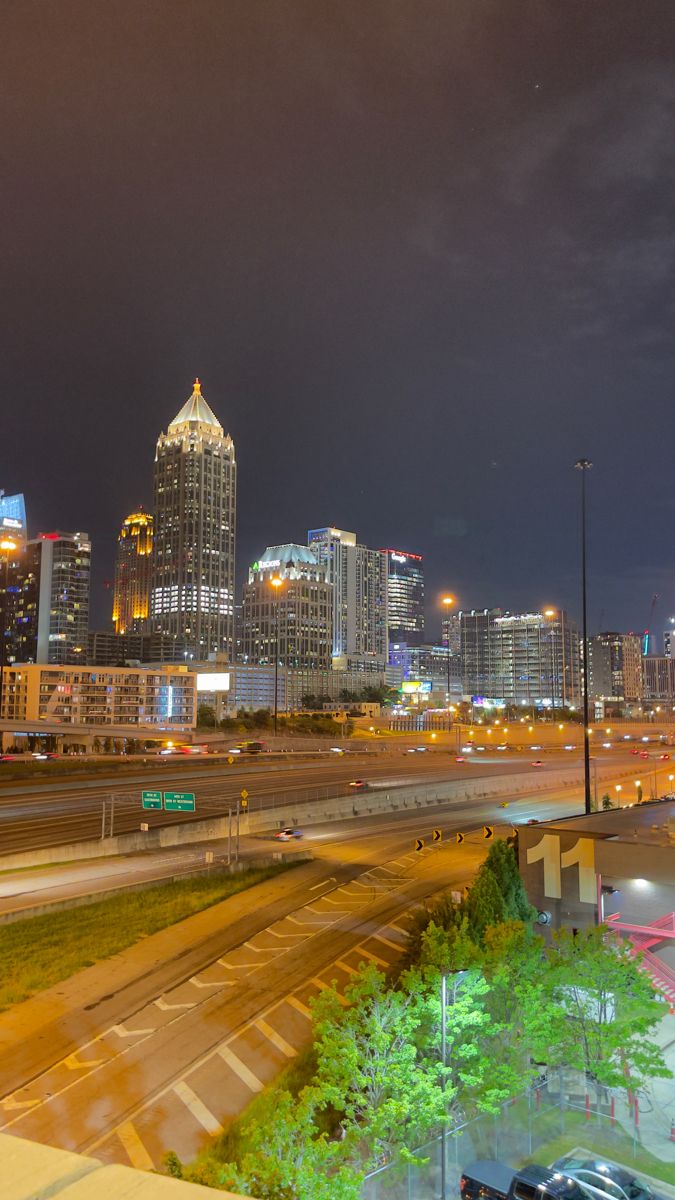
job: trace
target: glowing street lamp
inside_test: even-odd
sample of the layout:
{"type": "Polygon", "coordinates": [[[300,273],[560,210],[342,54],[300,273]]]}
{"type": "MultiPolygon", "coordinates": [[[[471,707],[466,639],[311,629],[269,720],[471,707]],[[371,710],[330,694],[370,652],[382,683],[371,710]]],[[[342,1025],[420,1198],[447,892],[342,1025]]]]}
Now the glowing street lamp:
{"type": "Polygon", "coordinates": [[[617,807],[620,807],[620,798],[622,789],[622,785],[619,784],[615,785],[615,789],[617,801],[617,807]]]}

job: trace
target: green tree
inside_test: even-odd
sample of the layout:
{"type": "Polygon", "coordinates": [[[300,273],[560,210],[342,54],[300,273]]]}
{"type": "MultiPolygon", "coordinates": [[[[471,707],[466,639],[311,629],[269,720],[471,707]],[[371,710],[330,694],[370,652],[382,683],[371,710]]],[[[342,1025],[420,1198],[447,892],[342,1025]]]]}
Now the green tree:
{"type": "Polygon", "coordinates": [[[197,728],[207,728],[214,729],[215,725],[215,713],[214,708],[210,705],[200,704],[197,709],[197,728]]]}
{"type": "Polygon", "coordinates": [[[105,753],[111,753],[113,748],[113,743],[111,738],[108,736],[104,738],[103,747],[105,753]]]}
{"type": "Polygon", "coordinates": [[[420,1029],[426,1014],[425,1000],[418,990],[388,990],[384,976],[372,964],[362,969],[345,991],[349,1006],[343,1010],[336,989],[324,990],[313,1005],[317,1067],[315,1081],[321,1108],[329,1106],[341,1115],[342,1136],[351,1160],[366,1169],[396,1157],[403,1147],[418,1146],[442,1120],[444,1096],[441,1086],[443,1072],[438,1059],[420,1071],[418,1049],[420,1029]]]}
{"type": "Polygon", "coordinates": [[[488,855],[479,872],[489,871],[493,874],[504,902],[506,919],[516,921],[533,921],[536,916],[536,911],[529,902],[518,867],[518,862],[514,848],[505,840],[499,839],[491,845],[488,855]]]}
{"type": "Polygon", "coordinates": [[[586,928],[575,935],[567,928],[554,933],[551,946],[545,951],[544,994],[548,998],[552,1017],[546,1039],[540,1044],[538,1057],[551,1059],[590,1073],[598,1082],[607,1087],[626,1087],[634,1091],[652,1077],[671,1077],[660,1049],[652,1039],[653,1032],[663,1016],[664,1006],[656,997],[648,976],[642,971],[629,943],[621,941],[603,926],[586,928]]]}
{"type": "Polygon", "coordinates": [[[486,929],[490,926],[502,924],[506,920],[507,912],[505,901],[496,878],[492,871],[481,868],[478,873],[461,907],[468,920],[469,935],[479,943],[482,943],[486,929]]]}
{"type": "Polygon", "coordinates": [[[612,808],[613,804],[610,795],[606,792],[602,797],[601,803],[602,805],[602,809],[606,811],[612,808]]]}
{"type": "Polygon", "coordinates": [[[531,1049],[544,1043],[558,1012],[555,1001],[545,995],[542,983],[544,960],[544,944],[530,924],[513,921],[487,928],[484,937],[483,969],[490,989],[487,1004],[493,1027],[499,1035],[491,1047],[493,1058],[493,1083],[508,1096],[518,1094],[537,1073],[532,1061],[531,1049]]]}

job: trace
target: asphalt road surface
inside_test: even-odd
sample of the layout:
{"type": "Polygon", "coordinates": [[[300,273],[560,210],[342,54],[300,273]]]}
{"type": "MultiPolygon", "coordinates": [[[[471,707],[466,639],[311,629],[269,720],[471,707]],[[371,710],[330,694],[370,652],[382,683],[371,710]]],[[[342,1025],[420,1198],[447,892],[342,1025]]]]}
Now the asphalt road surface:
{"type": "MultiPolygon", "coordinates": [[[[169,764],[132,779],[65,780],[6,785],[0,788],[0,845],[5,853],[65,844],[102,836],[104,808],[106,834],[112,823],[115,834],[138,829],[142,820],[152,827],[191,820],[190,814],[144,811],[141,807],[141,790],[172,790],[196,793],[195,819],[224,814],[235,806],[243,787],[249,792],[249,810],[272,807],[286,799],[321,801],[336,795],[350,794],[350,781],[362,777],[373,787],[389,788],[416,783],[425,784],[494,775],[506,775],[529,770],[537,752],[471,755],[463,762],[455,762],[455,752],[433,750],[423,754],[401,752],[364,756],[352,754],[318,762],[227,764],[218,767],[172,770],[169,764]]],[[[635,767],[648,782],[658,761],[631,760],[626,749],[609,752],[597,761],[603,766],[635,767]]],[[[579,754],[560,751],[541,751],[542,766],[535,769],[538,777],[555,768],[580,768],[579,754]]]]}
{"type": "Polygon", "coordinates": [[[406,913],[430,895],[469,882],[487,847],[480,826],[526,820],[577,811],[580,799],[567,791],[545,798],[519,797],[505,811],[496,800],[456,803],[416,813],[389,814],[306,829],[305,843],[315,852],[316,860],[148,939],[107,963],[92,968],[0,1018],[0,1127],[24,1137],[149,1169],[159,1166],[168,1148],[189,1161],[208,1137],[220,1131],[297,1053],[310,1037],[312,999],[335,979],[342,994],[362,962],[388,968],[399,959],[406,939],[406,913]],[[433,827],[442,829],[442,841],[431,845],[433,827]],[[460,847],[452,835],[462,829],[468,836],[460,847]],[[415,837],[426,839],[422,851],[414,851],[415,837]]]}

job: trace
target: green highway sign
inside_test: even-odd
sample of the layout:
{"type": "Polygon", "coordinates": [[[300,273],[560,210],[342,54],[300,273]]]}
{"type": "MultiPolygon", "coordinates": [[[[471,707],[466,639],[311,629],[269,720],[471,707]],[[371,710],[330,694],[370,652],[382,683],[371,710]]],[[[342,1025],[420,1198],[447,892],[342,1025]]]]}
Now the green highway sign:
{"type": "Polygon", "coordinates": [[[182,811],[195,812],[195,793],[171,792],[164,792],[164,806],[166,811],[182,811]]]}
{"type": "Polygon", "coordinates": [[[142,809],[162,809],[162,791],[142,791],[142,809]]]}

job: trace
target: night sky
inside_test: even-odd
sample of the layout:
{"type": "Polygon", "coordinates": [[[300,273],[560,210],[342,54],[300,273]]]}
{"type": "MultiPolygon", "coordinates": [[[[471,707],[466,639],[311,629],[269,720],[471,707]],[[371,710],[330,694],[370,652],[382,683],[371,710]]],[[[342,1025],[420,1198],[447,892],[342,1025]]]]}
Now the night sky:
{"type": "Polygon", "coordinates": [[[139,503],[151,507],[154,443],[201,377],[205,396],[236,443],[239,472],[238,573],[270,543],[305,539],[307,528],[331,523],[356,532],[366,544],[420,551],[426,559],[430,619],[440,590],[451,589],[464,607],[565,605],[578,614],[578,457],[588,456],[590,628],[645,628],[653,592],[662,594],[655,626],[674,613],[675,289],[675,6],[671,0],[131,0],[5,0],[0,41],[0,309],[2,424],[1,487],[26,493],[30,531],[85,528],[92,535],[95,567],[93,621],[108,621],[115,539],[121,519],[139,503]]]}

